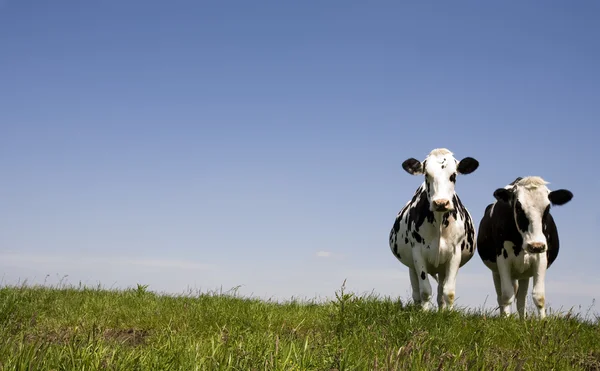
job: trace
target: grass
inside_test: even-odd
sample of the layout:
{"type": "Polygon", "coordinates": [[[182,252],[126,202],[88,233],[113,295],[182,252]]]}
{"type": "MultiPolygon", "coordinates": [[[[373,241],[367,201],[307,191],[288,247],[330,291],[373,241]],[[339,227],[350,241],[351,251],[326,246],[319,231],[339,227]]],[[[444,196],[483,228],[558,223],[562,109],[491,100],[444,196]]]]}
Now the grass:
{"type": "Polygon", "coordinates": [[[324,303],[291,301],[280,303],[225,294],[208,293],[175,297],[153,294],[144,286],[122,291],[71,287],[52,288],[22,286],[0,288],[0,370],[355,370],[600,370],[600,325],[598,320],[584,321],[576,316],[553,316],[542,321],[535,319],[500,318],[484,312],[423,312],[398,300],[370,295],[359,296],[339,290],[334,300],[324,303]]]}

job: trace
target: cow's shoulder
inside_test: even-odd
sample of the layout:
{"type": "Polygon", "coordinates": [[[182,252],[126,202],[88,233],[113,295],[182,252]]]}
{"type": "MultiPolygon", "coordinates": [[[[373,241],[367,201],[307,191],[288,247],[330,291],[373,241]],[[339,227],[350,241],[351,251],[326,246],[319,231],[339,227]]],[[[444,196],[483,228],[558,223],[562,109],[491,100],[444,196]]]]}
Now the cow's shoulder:
{"type": "Polygon", "coordinates": [[[424,186],[421,186],[413,198],[406,212],[407,223],[409,227],[409,229],[414,228],[417,232],[425,222],[431,224],[435,221],[434,213],[430,210],[430,206],[425,188],[424,186]]]}
{"type": "Polygon", "coordinates": [[[479,225],[477,237],[477,249],[481,258],[486,261],[496,262],[496,246],[497,242],[494,238],[492,226],[492,213],[495,208],[495,202],[487,206],[479,225]]]}
{"type": "Polygon", "coordinates": [[[493,205],[485,215],[489,217],[489,221],[480,227],[479,233],[481,233],[482,228],[485,228],[487,233],[492,240],[495,248],[496,257],[503,252],[504,242],[512,242],[513,246],[514,255],[519,255],[522,249],[523,239],[517,228],[514,218],[514,214],[512,206],[508,203],[499,201],[493,204],[493,205]]]}

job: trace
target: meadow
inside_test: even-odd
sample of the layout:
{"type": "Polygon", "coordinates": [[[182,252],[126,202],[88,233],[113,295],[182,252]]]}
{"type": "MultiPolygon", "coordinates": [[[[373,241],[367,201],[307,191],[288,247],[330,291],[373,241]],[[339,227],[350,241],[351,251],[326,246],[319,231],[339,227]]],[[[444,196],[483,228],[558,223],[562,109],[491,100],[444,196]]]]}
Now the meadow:
{"type": "Polygon", "coordinates": [[[481,310],[432,311],[424,312],[398,299],[349,293],[342,286],[331,301],[324,302],[291,300],[279,302],[237,296],[236,292],[210,292],[176,296],[155,294],[142,285],[124,290],[82,287],[54,287],[21,285],[0,287],[0,370],[340,370],[600,370],[600,319],[589,320],[567,313],[549,316],[546,320],[506,318],[481,310]]]}

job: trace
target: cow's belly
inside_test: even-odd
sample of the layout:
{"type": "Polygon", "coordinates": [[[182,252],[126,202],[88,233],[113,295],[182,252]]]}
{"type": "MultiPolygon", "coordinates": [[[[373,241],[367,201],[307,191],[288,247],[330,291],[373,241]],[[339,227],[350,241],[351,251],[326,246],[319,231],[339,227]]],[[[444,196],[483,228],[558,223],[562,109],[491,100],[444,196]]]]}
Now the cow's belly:
{"type": "Polygon", "coordinates": [[[445,269],[446,265],[446,259],[441,259],[436,266],[436,257],[435,250],[429,249],[424,245],[419,244],[413,247],[408,244],[399,244],[397,250],[399,254],[394,254],[400,262],[409,268],[413,268],[414,266],[413,253],[419,253],[423,256],[427,272],[431,274],[435,274],[445,269]]]}
{"type": "MultiPolygon", "coordinates": [[[[469,249],[465,248],[465,249],[461,251],[461,260],[460,267],[464,266],[473,256],[474,254],[475,248],[474,248],[472,253],[469,249]]],[[[458,248],[460,249],[460,245],[458,248]]]]}
{"type": "MultiPolygon", "coordinates": [[[[411,247],[410,244],[398,244],[397,253],[394,254],[404,265],[410,268],[414,267],[413,257],[413,253],[417,251],[423,256],[425,263],[428,272],[434,274],[444,271],[452,255],[452,251],[443,248],[438,251],[437,244],[432,241],[428,241],[428,243],[421,244],[411,247]]],[[[461,251],[461,261],[460,266],[462,266],[468,262],[474,255],[467,249],[461,251]]],[[[458,248],[460,251],[460,243],[458,248]]]]}
{"type": "Polygon", "coordinates": [[[398,244],[398,248],[394,254],[400,262],[409,268],[414,268],[414,263],[413,254],[418,253],[423,256],[427,272],[433,274],[438,273],[438,270],[443,269],[445,266],[446,259],[440,259],[439,263],[436,267],[436,257],[435,250],[428,248],[426,244],[418,244],[413,247],[409,244],[398,244]]]}
{"type": "Polygon", "coordinates": [[[415,249],[408,244],[402,243],[398,245],[398,250],[399,254],[395,254],[399,261],[406,266],[410,268],[414,266],[413,259],[413,249],[415,249]]]}
{"type": "MultiPolygon", "coordinates": [[[[512,251],[509,254],[508,262],[511,279],[515,279],[517,280],[532,277],[538,269],[541,259],[545,259],[545,254],[525,254],[522,252],[516,257],[512,251]]],[[[499,272],[497,262],[493,262],[488,260],[482,260],[485,265],[491,270],[497,273],[499,272]]]]}
{"type": "MultiPolygon", "coordinates": [[[[395,256],[401,263],[410,268],[414,267],[413,254],[417,251],[423,256],[428,272],[434,274],[445,270],[447,264],[452,256],[457,253],[460,254],[460,266],[466,264],[474,255],[475,247],[469,250],[468,246],[461,250],[461,243],[468,238],[465,236],[463,227],[455,228],[448,228],[444,230],[444,235],[440,239],[439,226],[423,224],[418,232],[420,237],[418,241],[413,238],[412,231],[407,231],[407,224],[401,224],[398,232],[396,233],[392,230],[392,237],[390,240],[390,247],[395,256]]],[[[472,236],[473,241],[475,236],[472,236]]]]}

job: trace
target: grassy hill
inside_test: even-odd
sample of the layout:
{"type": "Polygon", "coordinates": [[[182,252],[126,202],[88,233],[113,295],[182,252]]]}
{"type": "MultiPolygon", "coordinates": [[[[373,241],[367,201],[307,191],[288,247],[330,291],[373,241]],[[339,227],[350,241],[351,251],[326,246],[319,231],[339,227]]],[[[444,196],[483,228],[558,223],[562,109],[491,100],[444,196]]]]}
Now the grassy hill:
{"type": "Polygon", "coordinates": [[[144,286],[123,291],[83,288],[22,287],[0,287],[0,370],[342,370],[494,370],[567,370],[571,369],[600,370],[600,321],[583,321],[574,316],[551,317],[543,321],[532,319],[500,318],[483,313],[449,312],[421,312],[396,300],[344,293],[342,288],[336,295],[337,299],[327,303],[294,302],[278,303],[221,294],[201,294],[194,296],[163,296],[148,292],[144,286]]]}

